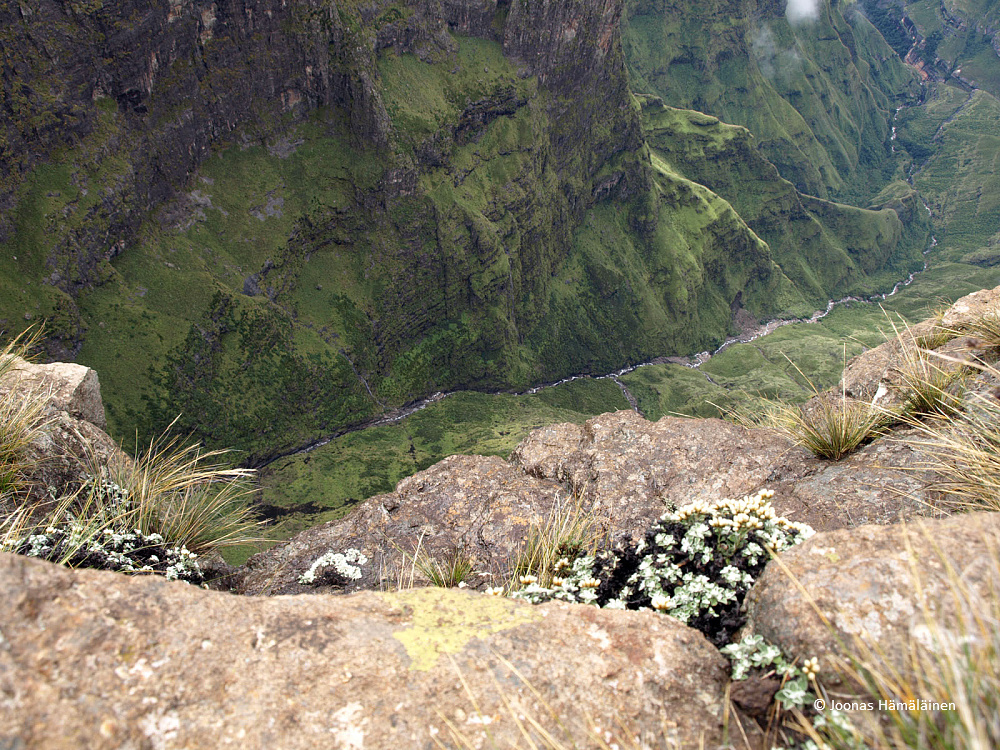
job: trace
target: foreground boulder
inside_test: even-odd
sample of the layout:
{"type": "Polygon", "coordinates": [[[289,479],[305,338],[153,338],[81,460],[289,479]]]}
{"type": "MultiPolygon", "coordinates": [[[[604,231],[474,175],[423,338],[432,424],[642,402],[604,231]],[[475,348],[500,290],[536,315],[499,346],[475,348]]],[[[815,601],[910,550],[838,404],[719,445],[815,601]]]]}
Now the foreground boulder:
{"type": "Polygon", "coordinates": [[[628,534],[638,539],[669,508],[700,500],[741,497],[766,487],[774,490],[773,506],[779,514],[822,530],[866,523],[890,523],[913,512],[923,498],[924,477],[916,469],[917,453],[903,441],[878,441],[837,464],[818,459],[768,430],[752,430],[718,419],[665,418],[653,423],[631,411],[599,415],[582,425],[560,424],[535,430],[516,449],[508,462],[496,457],[453,456],[399,483],[395,491],[369,498],[345,518],[304,531],[287,542],[250,559],[236,590],[251,594],[301,593],[331,588],[303,586],[298,580],[321,555],[358,549],[376,563],[339,590],[349,591],[423,578],[410,559],[418,553],[440,561],[459,548],[474,558],[476,573],[468,584],[481,588],[500,583],[533,524],[545,524],[554,514],[579,508],[594,514],[609,540],[628,534]]]}
{"type": "Polygon", "coordinates": [[[568,746],[595,746],[594,731],[608,742],[621,738],[623,728],[647,746],[712,747],[720,742],[728,664],[700,634],[663,615],[553,603],[538,607],[497,597],[445,589],[416,589],[387,594],[366,592],[348,597],[235,597],[157,578],[131,578],[107,572],[70,570],[26,558],[0,554],[0,746],[42,748],[89,747],[219,748],[232,744],[245,747],[379,749],[479,746],[487,731],[497,747],[524,744],[512,713],[538,721],[568,746]]]}
{"type": "MultiPolygon", "coordinates": [[[[845,648],[855,654],[869,647],[897,673],[905,675],[911,664],[911,648],[915,643],[938,648],[941,643],[963,643],[976,626],[968,627],[973,613],[989,616],[1000,587],[1000,513],[973,513],[941,520],[927,519],[894,526],[868,526],[819,534],[782,554],[779,561],[771,561],[747,597],[748,629],[780,647],[787,654],[800,660],[814,656],[827,666],[845,656],[845,648]],[[930,641],[932,629],[937,641],[930,641]]],[[[826,673],[823,680],[830,683],[832,674],[826,673]]]]}
{"type": "Polygon", "coordinates": [[[24,398],[45,400],[46,404],[42,414],[43,426],[27,448],[25,459],[28,466],[24,484],[30,488],[30,501],[48,500],[51,487],[57,494],[88,477],[92,467],[106,464],[112,456],[123,458],[115,441],[105,432],[106,420],[97,373],[93,369],[74,363],[35,364],[16,357],[14,365],[0,380],[0,395],[14,393],[24,398]]]}

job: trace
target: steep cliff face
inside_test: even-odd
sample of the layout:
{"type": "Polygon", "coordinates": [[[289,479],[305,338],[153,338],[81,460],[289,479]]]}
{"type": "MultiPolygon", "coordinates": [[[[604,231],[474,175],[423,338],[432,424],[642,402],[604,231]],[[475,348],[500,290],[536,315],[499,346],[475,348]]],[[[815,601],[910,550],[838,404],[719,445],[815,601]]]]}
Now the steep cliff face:
{"type": "Polygon", "coordinates": [[[791,24],[785,16],[785,2],[705,2],[692,4],[679,0],[632,0],[628,5],[625,47],[636,91],[658,95],[669,105],[698,110],[748,128],[758,139],[763,154],[801,191],[817,196],[868,197],[868,190],[893,171],[891,150],[887,147],[889,111],[896,97],[915,93],[915,77],[853,4],[818,2],[815,15],[791,24]]]}
{"type": "MultiPolygon", "coordinates": [[[[160,2],[141,8],[125,2],[57,3],[52,0],[31,10],[8,5],[3,29],[4,105],[11,116],[4,135],[4,252],[0,253],[0,319],[13,328],[44,317],[53,353],[73,353],[100,370],[115,398],[108,406],[111,430],[160,429],[181,412],[183,424],[213,444],[235,444],[257,458],[435,391],[459,387],[510,388],[584,371],[608,371],[633,360],[706,348],[730,331],[735,308],[762,318],[799,308],[863,283],[902,247],[899,231],[869,232],[841,216],[816,228],[851,241],[858,271],[841,278],[814,271],[820,251],[784,273],[769,242],[791,262],[796,238],[779,225],[764,241],[731,203],[646,146],[641,108],[630,92],[619,31],[621,2],[501,2],[160,2]]],[[[760,181],[778,177],[758,154],[760,181]]]]}
{"type": "Polygon", "coordinates": [[[654,153],[688,178],[707,187],[728,201],[755,233],[768,243],[774,258],[798,289],[807,295],[820,296],[830,289],[870,295],[879,280],[898,278],[922,264],[917,249],[928,245],[930,233],[929,217],[921,208],[916,190],[908,186],[866,210],[802,194],[765,159],[752,134],[745,128],[729,125],[702,113],[666,107],[657,97],[642,96],[647,142],[654,153]]]}
{"type": "Polygon", "coordinates": [[[140,225],[148,212],[185,184],[214,147],[231,141],[238,129],[244,141],[280,131],[283,119],[296,119],[319,106],[336,106],[344,112],[355,140],[376,144],[386,142],[388,122],[371,85],[372,49],[353,45],[333,6],[325,3],[164,1],[152,3],[112,2],[43,2],[4,4],[0,11],[0,58],[2,89],[0,136],[0,239],[13,248],[16,263],[9,271],[48,286],[8,290],[28,312],[51,319],[52,349],[76,353],[85,324],[77,306],[79,291],[106,282],[112,273],[107,261],[133,246],[140,225]]]}
{"type": "Polygon", "coordinates": [[[237,128],[249,122],[265,133],[280,113],[303,113],[322,105],[341,105],[350,117],[353,134],[375,144],[385,141],[387,124],[366,72],[372,68],[372,49],[352,46],[334,5],[317,2],[172,0],[152,3],[43,1],[29,4],[7,3],[0,11],[3,47],[3,140],[0,144],[0,164],[4,172],[3,199],[9,204],[26,171],[61,148],[74,145],[100,128],[100,113],[114,108],[121,116],[118,138],[108,145],[125,158],[131,168],[118,192],[136,208],[149,209],[185,183],[213,146],[225,141],[237,128]]]}

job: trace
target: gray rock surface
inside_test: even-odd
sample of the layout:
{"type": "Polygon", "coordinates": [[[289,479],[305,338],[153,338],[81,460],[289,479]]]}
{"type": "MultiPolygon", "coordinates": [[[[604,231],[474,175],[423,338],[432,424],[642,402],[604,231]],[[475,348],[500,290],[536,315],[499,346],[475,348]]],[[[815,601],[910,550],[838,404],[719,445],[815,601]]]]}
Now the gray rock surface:
{"type": "Polygon", "coordinates": [[[499,457],[452,456],[424,471],[401,481],[394,492],[371,497],[344,519],[330,522],[300,533],[281,546],[254,556],[248,563],[239,592],[252,594],[297,593],[318,590],[298,584],[298,578],[322,554],[355,548],[361,550],[374,564],[362,569],[363,576],[346,587],[348,591],[410,582],[411,576],[418,582],[427,582],[411,560],[416,554],[441,559],[459,547],[476,557],[476,574],[470,582],[474,586],[492,585],[492,576],[479,574],[498,572],[527,534],[530,524],[544,522],[555,507],[571,507],[573,502],[568,493],[557,484],[527,477],[499,457]]]}
{"type": "MultiPolygon", "coordinates": [[[[848,649],[870,648],[901,674],[908,673],[911,644],[929,644],[930,631],[923,604],[944,636],[940,642],[960,643],[967,634],[960,625],[963,615],[971,626],[971,614],[986,614],[1000,587],[1000,567],[997,545],[1000,538],[1000,513],[961,514],[947,519],[924,519],[904,525],[862,527],[822,533],[781,554],[780,563],[772,560],[747,597],[748,631],[758,633],[797,659],[818,657],[827,668],[848,649]]],[[[833,675],[827,670],[823,681],[830,682],[833,675]]]]}
{"type": "Polygon", "coordinates": [[[15,357],[15,363],[6,377],[0,380],[0,391],[6,391],[15,386],[22,391],[35,390],[48,393],[50,406],[53,410],[66,412],[73,418],[86,421],[103,430],[107,425],[98,376],[95,370],[79,364],[62,362],[47,364],[37,364],[15,357]]]}
{"type": "MultiPolygon", "coordinates": [[[[931,362],[945,370],[954,369],[958,364],[948,360],[963,360],[970,355],[969,337],[964,335],[966,325],[988,313],[1000,313],[1000,287],[978,291],[961,298],[945,310],[939,320],[929,319],[908,328],[894,320],[898,336],[853,358],[845,368],[840,385],[833,390],[838,396],[843,390],[847,396],[875,403],[888,410],[903,403],[900,392],[903,387],[902,370],[907,366],[904,345],[910,350],[918,343],[936,351],[944,357],[932,357],[931,362]],[[943,343],[933,341],[934,335],[942,332],[950,332],[951,339],[943,343]]],[[[888,320],[886,327],[892,333],[888,320]]]]}
{"type": "Polygon", "coordinates": [[[477,747],[488,731],[496,747],[525,746],[512,714],[533,718],[568,746],[592,747],[594,726],[605,741],[620,739],[623,726],[648,746],[714,747],[720,742],[727,663],[700,634],[665,616],[555,603],[539,606],[485,595],[442,589],[417,589],[389,594],[366,592],[350,596],[243,598],[155,578],[131,578],[107,572],[70,570],[26,558],[0,556],[0,747],[50,748],[281,748],[396,749],[458,746],[453,730],[477,747]]]}
{"type": "Polygon", "coordinates": [[[344,519],[310,529],[248,561],[239,591],[254,594],[300,593],[318,590],[298,584],[298,578],[322,554],[357,548],[379,564],[345,590],[392,584],[414,572],[417,581],[424,580],[405,557],[419,550],[438,560],[459,546],[476,557],[476,574],[469,584],[480,588],[500,582],[531,524],[545,523],[556,508],[581,508],[595,513],[609,539],[625,534],[639,535],[672,504],[680,506],[697,499],[740,497],[766,487],[776,491],[772,501],[777,512],[823,530],[870,522],[889,523],[914,512],[922,496],[923,475],[886,467],[915,466],[915,452],[904,442],[878,441],[838,463],[818,460],[774,432],[747,429],[722,420],[666,418],[652,423],[629,411],[598,415],[582,425],[558,424],[536,430],[516,448],[508,462],[496,457],[453,456],[399,483],[395,491],[368,499],[344,519]]]}

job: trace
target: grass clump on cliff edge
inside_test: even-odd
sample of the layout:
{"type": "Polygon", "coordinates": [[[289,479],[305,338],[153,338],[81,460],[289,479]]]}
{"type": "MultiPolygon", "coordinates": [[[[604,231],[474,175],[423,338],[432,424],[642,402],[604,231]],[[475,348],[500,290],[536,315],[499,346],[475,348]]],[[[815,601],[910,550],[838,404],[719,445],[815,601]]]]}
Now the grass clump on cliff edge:
{"type": "Polygon", "coordinates": [[[817,397],[812,403],[802,407],[781,405],[776,405],[774,427],[819,458],[837,461],[855,450],[876,435],[885,415],[869,403],[849,398],[842,394],[840,398],[817,397]]]}
{"type": "Polygon", "coordinates": [[[89,477],[77,486],[49,487],[38,493],[52,499],[45,507],[18,502],[32,488],[25,472],[33,465],[26,452],[30,444],[44,434],[49,394],[45,389],[20,387],[15,370],[39,336],[18,336],[0,350],[0,377],[7,381],[0,391],[0,499],[3,503],[0,525],[0,551],[19,553],[74,567],[94,567],[130,572],[162,573],[169,578],[202,579],[197,556],[252,541],[259,525],[245,501],[250,470],[230,468],[212,461],[224,452],[202,452],[198,445],[182,446],[176,438],[158,437],[135,460],[118,451],[102,465],[92,456],[84,460],[89,477]]]}
{"type": "Polygon", "coordinates": [[[775,430],[819,458],[837,461],[857,449],[877,434],[886,417],[884,412],[871,404],[848,397],[842,391],[840,398],[818,393],[806,405],[795,405],[773,400],[765,400],[755,408],[739,407],[728,412],[731,420],[745,427],[775,430]]]}
{"type": "Polygon", "coordinates": [[[215,461],[227,451],[204,451],[196,444],[182,445],[178,438],[168,438],[165,434],[153,439],[134,461],[120,453],[102,467],[92,467],[93,485],[101,507],[120,511],[127,516],[131,525],[146,534],[159,534],[172,543],[186,547],[195,552],[206,553],[254,541],[259,524],[245,499],[251,491],[246,481],[256,473],[251,469],[231,468],[215,461]]]}
{"type": "Polygon", "coordinates": [[[229,547],[258,541],[255,533],[260,525],[244,500],[249,491],[245,483],[252,471],[232,468],[211,462],[221,451],[202,452],[197,445],[182,446],[176,438],[159,437],[134,460],[120,452],[100,467],[91,458],[90,475],[76,490],[65,489],[51,509],[21,507],[14,510],[0,525],[0,549],[74,567],[108,569],[128,573],[160,573],[168,578],[200,582],[205,575],[197,558],[229,547]]]}
{"type": "Polygon", "coordinates": [[[914,420],[910,422],[923,437],[914,443],[926,458],[924,467],[935,472],[938,478],[934,486],[943,496],[943,504],[957,510],[981,510],[1000,511],[1000,384],[1000,371],[995,364],[967,363],[980,372],[973,387],[983,386],[967,395],[963,411],[949,418],[925,423],[914,420]]]}
{"type": "Polygon", "coordinates": [[[36,329],[17,336],[0,349],[0,381],[9,381],[0,392],[0,501],[20,492],[23,474],[32,464],[26,456],[26,450],[31,442],[40,435],[46,421],[44,415],[48,395],[37,389],[17,388],[16,362],[24,359],[40,338],[40,331],[36,329]]]}
{"type": "Polygon", "coordinates": [[[558,504],[552,510],[548,519],[543,524],[534,524],[529,527],[525,541],[511,561],[508,589],[513,591],[532,584],[545,588],[551,587],[554,578],[559,577],[560,561],[594,555],[605,536],[599,519],[595,513],[583,510],[581,503],[571,504],[558,504]]]}

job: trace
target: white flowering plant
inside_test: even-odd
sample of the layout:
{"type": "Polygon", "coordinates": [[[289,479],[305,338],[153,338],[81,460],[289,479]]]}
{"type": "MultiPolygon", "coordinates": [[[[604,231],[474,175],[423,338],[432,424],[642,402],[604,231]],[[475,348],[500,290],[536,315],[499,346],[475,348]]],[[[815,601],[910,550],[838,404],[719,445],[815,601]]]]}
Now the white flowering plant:
{"type": "Polygon", "coordinates": [[[768,549],[778,553],[813,535],[811,527],[776,516],[770,501],[773,492],[764,490],[738,500],[724,499],[713,502],[699,501],[668,513],[650,528],[643,539],[596,555],[560,560],[550,586],[544,587],[537,581],[520,581],[522,588],[511,595],[536,603],[557,599],[625,609],[652,609],[669,614],[699,630],[718,646],[725,645],[746,619],[739,609],[743,598],[769,559],[768,549]]]}
{"type": "Polygon", "coordinates": [[[308,570],[301,575],[298,580],[301,585],[317,585],[321,584],[342,586],[352,581],[359,580],[362,576],[361,566],[365,565],[368,561],[367,555],[355,548],[351,548],[342,553],[330,551],[321,556],[314,561],[308,570]]]}
{"type": "Polygon", "coordinates": [[[816,697],[809,689],[809,684],[814,681],[819,671],[818,660],[814,658],[806,659],[801,666],[797,665],[784,654],[778,646],[769,643],[760,635],[745,636],[740,642],[730,644],[721,648],[720,652],[730,660],[733,680],[744,680],[753,672],[758,675],[774,675],[783,679],[782,686],[775,696],[781,702],[784,709],[801,708],[814,701],[816,697]]]}
{"type": "MultiPolygon", "coordinates": [[[[760,634],[743,637],[741,641],[722,647],[719,651],[731,661],[731,676],[734,681],[744,680],[749,677],[778,678],[781,684],[774,697],[784,711],[795,711],[803,719],[811,719],[812,728],[822,735],[839,740],[837,746],[842,750],[863,750],[867,747],[846,713],[825,700],[826,695],[816,680],[821,668],[817,657],[808,658],[797,664],[777,646],[766,641],[760,634]],[[817,700],[818,695],[822,695],[824,700],[817,700]]],[[[803,750],[830,750],[832,746],[804,737],[800,724],[795,730],[799,740],[790,746],[803,750]]]]}
{"type": "Polygon", "coordinates": [[[171,545],[159,534],[145,534],[139,530],[124,531],[110,528],[98,530],[90,523],[70,517],[58,526],[51,525],[36,531],[19,542],[13,552],[78,568],[102,569],[131,574],[160,574],[171,580],[182,580],[192,583],[200,583],[205,580],[196,555],[183,546],[171,545]]]}

